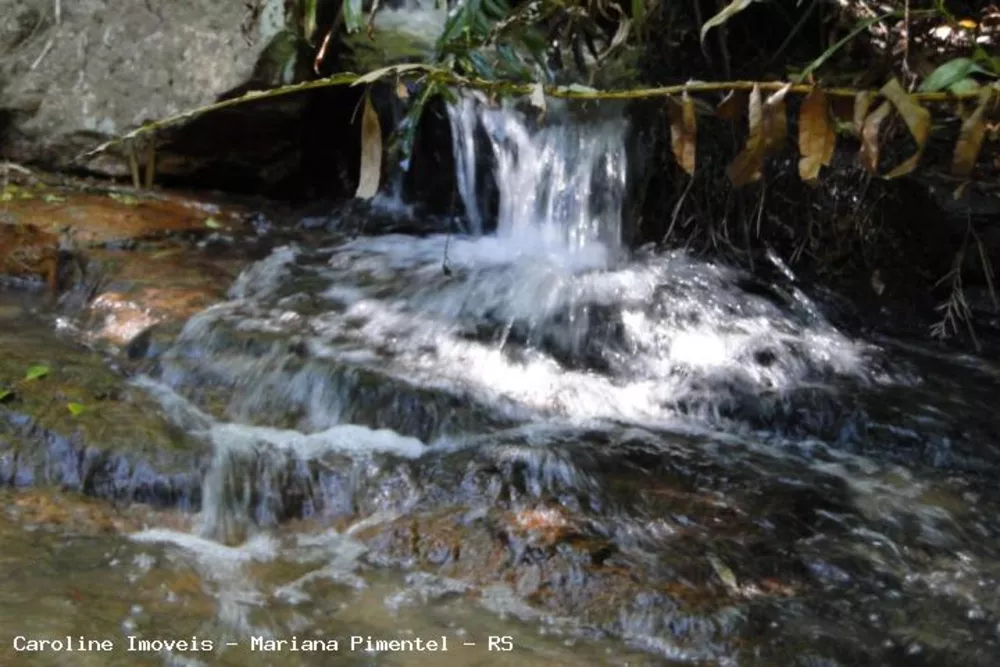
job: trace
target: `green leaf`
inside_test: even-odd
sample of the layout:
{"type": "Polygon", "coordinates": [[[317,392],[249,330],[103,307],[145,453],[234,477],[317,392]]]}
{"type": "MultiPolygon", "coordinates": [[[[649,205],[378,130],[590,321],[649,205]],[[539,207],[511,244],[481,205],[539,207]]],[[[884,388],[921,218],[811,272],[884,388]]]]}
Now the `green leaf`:
{"type": "Polygon", "coordinates": [[[74,417],[78,417],[85,410],[85,406],[83,404],[75,402],[71,402],[66,405],[68,410],[74,417]]]}
{"type": "Polygon", "coordinates": [[[42,365],[36,365],[30,367],[27,371],[24,380],[31,381],[40,379],[48,375],[50,371],[49,367],[42,365]]]}
{"type": "Polygon", "coordinates": [[[13,391],[10,389],[0,389],[0,402],[2,402],[13,395],[13,391]]]}
{"type": "Polygon", "coordinates": [[[700,38],[703,43],[706,35],[710,29],[721,25],[737,14],[741,12],[751,5],[755,0],[734,0],[732,2],[715,15],[705,22],[701,29],[700,38]]]}
{"type": "Polygon", "coordinates": [[[984,71],[972,59],[963,57],[951,60],[937,67],[921,84],[919,88],[920,92],[936,92],[947,89],[961,80],[968,78],[971,73],[984,71]]]}
{"type": "Polygon", "coordinates": [[[974,79],[970,78],[964,78],[949,85],[948,88],[949,92],[959,95],[975,93],[980,87],[979,83],[974,79]]]}
{"type": "Polygon", "coordinates": [[[221,229],[225,226],[223,224],[213,217],[208,217],[204,222],[205,226],[210,229],[221,229]]]}
{"type": "Polygon", "coordinates": [[[304,0],[303,5],[302,28],[303,36],[308,43],[312,44],[312,39],[317,27],[317,10],[318,0],[304,0]]]}
{"type": "Polygon", "coordinates": [[[363,7],[361,0],[344,0],[343,5],[343,13],[346,31],[350,34],[360,31],[364,24],[363,7]]]}
{"type": "Polygon", "coordinates": [[[873,25],[891,17],[895,16],[898,12],[891,12],[858,22],[854,29],[843,38],[831,46],[805,68],[796,78],[796,82],[800,83],[806,80],[809,75],[820,67],[841,48],[850,41],[873,25]]]}

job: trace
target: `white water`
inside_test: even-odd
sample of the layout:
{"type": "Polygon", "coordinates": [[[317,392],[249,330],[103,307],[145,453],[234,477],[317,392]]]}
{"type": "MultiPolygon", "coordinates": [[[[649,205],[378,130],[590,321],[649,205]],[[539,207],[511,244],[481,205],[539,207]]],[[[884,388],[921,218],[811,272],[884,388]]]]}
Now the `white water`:
{"type": "MultiPolygon", "coordinates": [[[[373,571],[385,565],[411,567],[415,558],[384,547],[386,535],[441,530],[423,522],[444,509],[466,528],[499,509],[519,531],[537,526],[590,530],[612,542],[625,568],[661,562],[650,592],[704,555],[733,569],[735,595],[714,615],[685,620],[672,601],[617,600],[620,627],[610,635],[669,659],[728,664],[730,629],[713,634],[748,609],[745,601],[770,595],[754,559],[774,557],[776,577],[797,593],[778,634],[816,638],[806,624],[823,618],[822,596],[866,607],[858,628],[877,613],[898,613],[901,601],[921,610],[927,597],[905,586],[938,587],[935,596],[959,602],[994,542],[979,553],[964,535],[955,507],[976,518],[962,486],[839,441],[836,429],[858,423],[849,413],[855,396],[896,381],[879,370],[882,352],[839,332],[800,291],[779,258],[776,284],[754,283],[741,271],[676,253],[625,253],[620,240],[626,173],[624,124],[609,118],[573,120],[569,109],[551,106],[540,123],[531,111],[491,107],[467,97],[451,109],[461,190],[475,235],[415,237],[396,235],[364,237],[323,249],[284,246],[243,272],[225,301],[191,318],[174,349],[163,356],[160,381],[141,380],[179,423],[211,444],[213,455],[203,489],[200,537],[158,529],[137,534],[137,541],[171,545],[219,590],[220,618],[231,631],[268,633],[262,614],[289,604],[301,629],[328,621],[331,582],[343,594],[371,595],[373,571]],[[924,566],[905,554],[911,548],[968,549],[978,561],[972,569],[964,557],[924,566]],[[768,544],[777,544],[771,557],[715,552],[731,538],[768,544]],[[295,562],[294,575],[273,586],[250,572],[295,562]],[[872,593],[865,568],[903,580],[898,590],[872,593]],[[497,181],[496,220],[481,204],[484,179],[497,181]],[[186,401],[205,389],[215,416],[186,401]],[[820,585],[796,578],[806,564],[820,585]],[[225,411],[211,401],[211,391],[220,392],[225,411]],[[316,618],[298,617],[316,604],[316,618]]],[[[482,608],[548,628],[575,626],[578,618],[549,616],[515,589],[472,585],[465,579],[433,584],[436,589],[477,599],[482,608]]],[[[417,577],[375,602],[395,615],[407,603],[431,610],[417,577]]],[[[948,437],[936,442],[920,429],[919,446],[950,453],[948,437]]],[[[541,575],[528,564],[514,572],[529,583],[541,575]]],[[[892,448],[871,432],[864,436],[874,448],[892,448]]],[[[983,523],[988,541],[998,533],[983,523]]]]}
{"type": "Polygon", "coordinates": [[[521,110],[509,99],[498,106],[491,105],[481,95],[469,93],[449,107],[458,188],[473,234],[480,235],[485,228],[484,217],[478,197],[479,173],[484,156],[477,150],[477,136],[481,133],[489,147],[494,181],[499,191],[499,208],[496,224],[496,236],[524,249],[539,245],[556,250],[559,255],[568,252],[605,252],[613,255],[621,249],[621,218],[627,175],[627,158],[625,148],[626,123],[619,117],[607,118],[572,119],[569,106],[558,100],[550,100],[544,115],[536,109],[521,110]]]}

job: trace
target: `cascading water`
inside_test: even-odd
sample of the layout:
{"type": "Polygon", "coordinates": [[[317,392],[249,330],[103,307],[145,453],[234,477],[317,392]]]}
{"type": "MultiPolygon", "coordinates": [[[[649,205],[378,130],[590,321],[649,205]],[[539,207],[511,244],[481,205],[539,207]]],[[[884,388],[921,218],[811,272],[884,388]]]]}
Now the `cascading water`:
{"type": "MultiPolygon", "coordinates": [[[[280,589],[303,601],[320,579],[363,589],[362,568],[384,564],[441,570],[440,591],[466,591],[469,584],[448,577],[499,581],[481,591],[481,606],[562,632],[614,637],[679,664],[896,664],[886,657],[934,629],[950,629],[933,649],[984,667],[996,646],[987,622],[974,630],[975,650],[954,618],[967,612],[970,562],[982,567],[1000,544],[997,518],[965,504],[980,532],[971,541],[943,507],[984,487],[939,481],[924,468],[968,462],[968,444],[989,431],[964,424],[970,436],[927,435],[908,469],[883,452],[887,432],[871,413],[910,406],[888,418],[895,433],[941,423],[950,407],[926,399],[919,388],[884,370],[881,352],[836,330],[794,285],[756,282],[743,272],[676,253],[627,255],[620,242],[626,176],[625,123],[612,117],[574,117],[573,109],[550,103],[545,116],[467,96],[450,108],[459,188],[473,234],[416,238],[398,235],[356,238],[314,250],[286,245],[242,273],[226,301],[192,317],[175,345],[157,360],[157,377],[142,382],[186,427],[211,441],[215,453],[203,490],[202,536],[234,544],[293,518],[347,522],[351,527],[331,541],[332,563],[280,589]],[[499,196],[495,234],[478,194],[489,171],[499,196]],[[932,550],[964,548],[963,560],[910,558],[904,549],[932,550]],[[854,619],[837,610],[845,602],[864,606],[867,616],[854,619]],[[874,622],[885,636],[858,637],[874,622]]],[[[977,615],[1000,613],[1000,601],[973,594],[977,615]]],[[[192,548],[190,540],[159,531],[142,537],[192,548]]]]}
{"type": "Polygon", "coordinates": [[[621,218],[626,182],[627,158],[625,150],[626,125],[619,115],[572,122],[569,105],[556,100],[549,104],[544,116],[534,109],[527,112],[517,110],[513,102],[507,101],[498,106],[491,106],[479,95],[469,93],[449,107],[454,146],[458,188],[473,234],[482,234],[484,224],[477,193],[477,171],[481,158],[476,149],[476,130],[482,130],[492,150],[495,181],[499,190],[499,207],[496,236],[528,246],[539,244],[575,251],[600,249],[616,253],[621,243],[621,218]]]}

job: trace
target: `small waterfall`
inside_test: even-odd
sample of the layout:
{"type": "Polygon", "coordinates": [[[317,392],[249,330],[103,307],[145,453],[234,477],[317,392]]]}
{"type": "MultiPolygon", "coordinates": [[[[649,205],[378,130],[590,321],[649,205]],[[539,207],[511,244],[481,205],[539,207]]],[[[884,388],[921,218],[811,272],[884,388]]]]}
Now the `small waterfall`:
{"type": "Polygon", "coordinates": [[[541,245],[576,252],[601,247],[614,254],[621,249],[623,201],[626,187],[627,161],[625,146],[626,122],[619,117],[574,118],[572,105],[559,100],[550,100],[543,115],[535,109],[521,110],[512,100],[493,107],[479,95],[467,94],[449,108],[459,193],[473,234],[484,233],[484,216],[478,201],[478,176],[482,160],[490,158],[499,195],[496,236],[526,246],[541,245]],[[491,154],[484,157],[477,144],[477,132],[485,134],[491,154]]]}

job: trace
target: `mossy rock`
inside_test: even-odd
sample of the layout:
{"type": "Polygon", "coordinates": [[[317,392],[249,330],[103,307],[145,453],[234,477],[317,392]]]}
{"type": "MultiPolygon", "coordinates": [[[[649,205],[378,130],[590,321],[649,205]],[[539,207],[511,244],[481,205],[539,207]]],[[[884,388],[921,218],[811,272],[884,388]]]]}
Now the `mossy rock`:
{"type": "Polygon", "coordinates": [[[20,486],[57,485],[106,498],[193,507],[198,505],[202,473],[210,448],[171,425],[156,402],[109,367],[100,355],[64,342],[41,326],[24,328],[5,321],[0,330],[0,392],[5,394],[0,403],[0,483],[20,486]]]}

